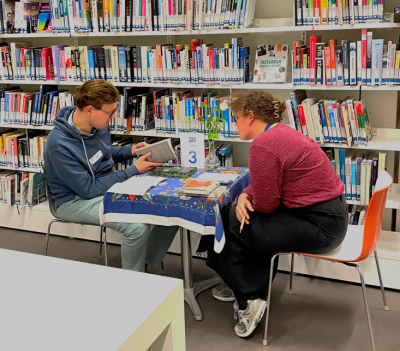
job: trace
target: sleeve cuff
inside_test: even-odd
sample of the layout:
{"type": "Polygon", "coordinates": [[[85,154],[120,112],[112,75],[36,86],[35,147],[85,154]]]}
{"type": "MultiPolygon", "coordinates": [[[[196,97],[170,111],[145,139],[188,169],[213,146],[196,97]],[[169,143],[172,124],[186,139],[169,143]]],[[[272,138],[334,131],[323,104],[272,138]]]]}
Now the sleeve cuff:
{"type": "Polygon", "coordinates": [[[132,148],[132,145],[130,144],[122,147],[124,148],[123,151],[123,155],[125,159],[129,159],[133,158],[132,151],[131,152],[132,148]]]}
{"type": "Polygon", "coordinates": [[[139,174],[139,172],[136,166],[135,165],[131,165],[131,166],[124,170],[122,171],[126,173],[128,179],[129,178],[131,177],[139,174]]]}

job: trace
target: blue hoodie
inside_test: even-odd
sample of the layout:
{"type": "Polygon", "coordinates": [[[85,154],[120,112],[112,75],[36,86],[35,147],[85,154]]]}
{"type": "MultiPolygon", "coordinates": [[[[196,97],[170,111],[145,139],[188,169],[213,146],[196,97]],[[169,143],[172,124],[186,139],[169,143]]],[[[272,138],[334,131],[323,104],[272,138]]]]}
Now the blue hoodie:
{"type": "Polygon", "coordinates": [[[54,128],[48,136],[44,156],[46,176],[56,208],[62,204],[74,199],[77,194],[85,200],[104,195],[113,184],[123,181],[139,173],[135,165],[121,171],[116,171],[113,167],[115,162],[121,162],[132,158],[131,146],[116,147],[112,145],[108,127],[98,130],[94,130],[93,135],[80,135],[68,122],[68,117],[77,107],[62,108],[54,121],[54,128]]]}

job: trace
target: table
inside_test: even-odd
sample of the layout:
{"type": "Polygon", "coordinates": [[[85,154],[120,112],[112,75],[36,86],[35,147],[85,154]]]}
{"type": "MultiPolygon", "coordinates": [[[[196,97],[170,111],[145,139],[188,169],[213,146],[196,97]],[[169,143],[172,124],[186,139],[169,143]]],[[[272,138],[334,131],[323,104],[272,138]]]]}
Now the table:
{"type": "Polygon", "coordinates": [[[185,351],[185,343],[183,289],[181,280],[90,264],[8,250],[0,249],[0,350],[14,351],[29,350],[54,351],[86,351],[90,350],[103,351],[126,350],[145,351],[155,342],[162,345],[158,350],[185,351]]]}
{"type": "MultiPolygon", "coordinates": [[[[181,244],[182,266],[184,281],[184,292],[185,300],[191,309],[196,320],[203,320],[203,315],[195,297],[201,292],[219,283],[220,279],[216,277],[204,281],[193,283],[191,246],[190,248],[190,231],[194,231],[203,235],[215,235],[214,251],[219,252],[223,249],[225,241],[223,226],[221,218],[221,209],[233,201],[250,183],[248,168],[232,167],[223,167],[214,171],[225,173],[238,173],[239,177],[231,184],[227,188],[223,195],[218,198],[205,198],[181,196],[175,191],[190,180],[184,179],[170,178],[151,189],[143,196],[109,193],[104,196],[103,203],[100,209],[100,220],[101,224],[108,222],[144,223],[168,226],[176,225],[181,227],[181,244]],[[183,232],[182,228],[188,229],[183,232]]],[[[196,177],[207,170],[199,170],[192,178],[196,177]]]]}

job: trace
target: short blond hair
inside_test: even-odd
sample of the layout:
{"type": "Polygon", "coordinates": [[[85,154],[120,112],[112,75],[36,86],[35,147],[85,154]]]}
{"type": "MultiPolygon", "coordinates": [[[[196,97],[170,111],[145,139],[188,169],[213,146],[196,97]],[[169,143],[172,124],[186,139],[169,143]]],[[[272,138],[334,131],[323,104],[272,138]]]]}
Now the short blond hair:
{"type": "Polygon", "coordinates": [[[241,112],[245,116],[249,115],[251,110],[254,114],[255,118],[270,123],[280,122],[283,118],[283,114],[286,108],[286,104],[283,100],[276,98],[271,94],[264,90],[241,90],[233,93],[231,105],[232,113],[241,112]]]}
{"type": "Polygon", "coordinates": [[[110,104],[118,101],[119,93],[115,86],[109,82],[101,79],[94,79],[86,82],[83,85],[76,88],[74,96],[75,96],[75,105],[81,110],[90,105],[100,110],[104,104],[110,104]]]}

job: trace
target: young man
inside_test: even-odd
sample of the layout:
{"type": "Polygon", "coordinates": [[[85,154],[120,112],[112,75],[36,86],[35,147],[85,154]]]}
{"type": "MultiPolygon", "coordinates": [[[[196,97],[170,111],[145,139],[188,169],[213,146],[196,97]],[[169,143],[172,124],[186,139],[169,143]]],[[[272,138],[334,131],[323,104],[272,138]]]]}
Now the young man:
{"type": "MultiPolygon", "coordinates": [[[[111,139],[108,126],[111,118],[115,117],[119,92],[111,83],[101,80],[91,80],[76,89],[75,96],[76,106],[61,109],[54,122],[54,128],[48,136],[44,157],[46,175],[50,190],[50,196],[54,199],[57,210],[57,215],[62,219],[67,221],[99,224],[99,207],[106,192],[114,184],[125,180],[135,175],[149,171],[162,164],[146,161],[150,153],[143,156],[126,169],[121,171],[116,171],[113,167],[115,162],[120,162],[135,157],[137,149],[144,147],[147,143],[140,143],[133,146],[114,147],[111,143],[111,139]]],[[[144,271],[145,263],[154,266],[161,262],[177,231],[178,227],[161,227],[156,225],[150,234],[150,225],[146,224],[122,223],[113,222],[104,224],[104,226],[115,230],[123,235],[121,251],[122,268],[137,271],[144,271]],[[146,255],[146,246],[149,236],[154,237],[148,246],[146,255]]]]}

